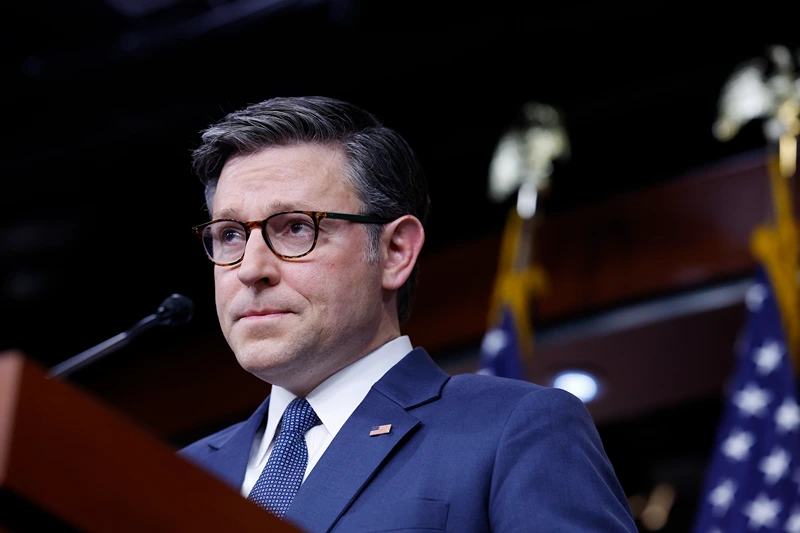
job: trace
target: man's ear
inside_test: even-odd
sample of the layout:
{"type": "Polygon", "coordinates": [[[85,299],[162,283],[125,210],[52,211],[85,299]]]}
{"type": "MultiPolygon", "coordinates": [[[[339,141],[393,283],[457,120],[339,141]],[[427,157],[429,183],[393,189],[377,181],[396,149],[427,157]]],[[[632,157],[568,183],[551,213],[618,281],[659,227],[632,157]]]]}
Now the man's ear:
{"type": "Polygon", "coordinates": [[[383,270],[383,288],[389,290],[398,290],[410,276],[421,250],[425,239],[424,230],[421,222],[415,217],[411,215],[406,215],[385,226],[382,242],[383,270]]]}

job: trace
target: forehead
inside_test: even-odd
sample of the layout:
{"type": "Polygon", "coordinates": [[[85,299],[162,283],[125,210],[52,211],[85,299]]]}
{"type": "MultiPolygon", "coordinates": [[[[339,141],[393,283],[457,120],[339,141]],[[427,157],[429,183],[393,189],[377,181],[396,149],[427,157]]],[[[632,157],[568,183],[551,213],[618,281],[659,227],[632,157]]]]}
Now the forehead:
{"type": "Polygon", "coordinates": [[[219,178],[213,204],[214,217],[219,217],[222,213],[255,216],[267,215],[276,209],[301,209],[333,211],[340,208],[352,208],[358,206],[356,195],[346,177],[346,158],[340,148],[312,143],[269,147],[253,154],[233,156],[226,161],[219,178]]]}

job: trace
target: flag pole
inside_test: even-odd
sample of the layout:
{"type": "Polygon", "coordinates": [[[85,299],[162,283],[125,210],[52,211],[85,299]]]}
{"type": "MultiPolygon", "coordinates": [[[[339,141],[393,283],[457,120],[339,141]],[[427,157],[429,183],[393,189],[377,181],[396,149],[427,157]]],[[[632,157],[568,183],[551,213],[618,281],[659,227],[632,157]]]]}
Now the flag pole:
{"type": "Polygon", "coordinates": [[[785,46],[771,46],[767,52],[773,67],[768,77],[766,63],[759,59],[745,63],[734,71],[723,88],[719,103],[719,116],[714,125],[714,135],[723,142],[733,138],[746,122],[760,118],[765,119],[764,131],[769,147],[766,164],[772,199],[772,221],[755,227],[751,237],[751,251],[767,271],[774,289],[789,350],[796,372],[800,371],[800,254],[799,231],[789,182],[796,173],[797,149],[797,138],[800,134],[800,78],[795,69],[791,52],[785,46]]]}
{"type": "Polygon", "coordinates": [[[766,69],[763,63],[751,62],[736,70],[725,84],[720,100],[720,116],[715,125],[715,134],[722,140],[730,139],[744,123],[755,118],[766,118],[765,131],[769,148],[766,164],[772,199],[772,219],[757,226],[751,234],[751,249],[759,264],[753,285],[745,298],[747,317],[737,348],[737,356],[728,388],[711,458],[706,468],[704,486],[698,504],[693,531],[697,533],[740,531],[771,533],[800,532],[800,407],[797,396],[798,342],[800,335],[800,300],[798,279],[798,226],[794,213],[788,181],[796,169],[797,105],[785,105],[787,101],[800,102],[800,81],[794,74],[788,49],[772,46],[770,54],[775,67],[769,79],[765,79],[766,69]],[[795,109],[791,117],[785,109],[795,109]],[[773,152],[777,143],[778,155],[773,152]]]}
{"type": "Polygon", "coordinates": [[[535,229],[540,217],[539,198],[547,191],[555,160],[569,158],[569,141],[559,112],[551,106],[537,102],[529,102],[522,106],[520,120],[513,124],[499,140],[490,167],[489,198],[500,203],[516,193],[516,206],[510,209],[506,218],[497,270],[487,318],[487,330],[481,349],[481,372],[501,375],[501,365],[510,372],[512,368],[515,377],[524,379],[533,353],[533,332],[530,308],[533,300],[547,291],[546,271],[534,260],[535,229]],[[502,352],[507,356],[505,362],[501,364],[497,355],[502,352]],[[507,361],[512,355],[515,361],[507,361]]]}
{"type": "Polygon", "coordinates": [[[526,219],[520,217],[516,209],[512,207],[508,214],[504,230],[499,262],[490,304],[487,327],[494,327],[502,318],[502,314],[505,307],[509,308],[519,335],[520,349],[523,361],[529,360],[533,351],[533,333],[530,312],[530,303],[532,299],[545,293],[548,285],[545,269],[536,263],[532,263],[534,231],[535,221],[533,217],[526,219]]]}
{"type": "Polygon", "coordinates": [[[781,173],[780,156],[770,155],[767,162],[772,199],[774,221],[770,224],[762,224],[754,230],[751,239],[751,249],[753,254],[766,269],[773,285],[795,372],[800,370],[800,290],[798,284],[798,262],[800,258],[800,249],[798,223],[794,216],[788,179],[781,173]]]}

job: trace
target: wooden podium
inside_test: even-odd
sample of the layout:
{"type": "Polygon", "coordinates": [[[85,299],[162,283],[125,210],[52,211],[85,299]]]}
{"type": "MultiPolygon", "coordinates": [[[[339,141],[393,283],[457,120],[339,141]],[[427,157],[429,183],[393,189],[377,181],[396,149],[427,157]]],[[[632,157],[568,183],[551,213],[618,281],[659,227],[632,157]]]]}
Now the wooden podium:
{"type": "Polygon", "coordinates": [[[175,450],[74,385],[57,379],[47,379],[47,371],[18,352],[0,352],[0,533],[46,532],[215,532],[300,533],[297,529],[243,498],[238,492],[175,454],[175,450]]]}

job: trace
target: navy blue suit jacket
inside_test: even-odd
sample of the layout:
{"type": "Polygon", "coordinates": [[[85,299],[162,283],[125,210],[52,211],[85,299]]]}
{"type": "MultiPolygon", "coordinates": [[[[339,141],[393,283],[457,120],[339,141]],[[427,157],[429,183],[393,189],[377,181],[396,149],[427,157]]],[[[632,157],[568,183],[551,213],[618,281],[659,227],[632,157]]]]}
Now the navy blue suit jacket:
{"type": "MultiPolygon", "coordinates": [[[[637,532],[625,496],[606,455],[590,414],[581,401],[567,392],[522,381],[468,374],[451,377],[439,368],[423,349],[414,349],[378,381],[338,433],[307,478],[284,518],[308,533],[422,532],[443,531],[455,533],[562,532],[633,533],[637,532]],[[391,424],[389,434],[369,436],[372,427],[391,424]]],[[[239,490],[242,485],[254,437],[267,412],[268,398],[247,421],[237,424],[183,448],[179,453],[239,490]]]]}

